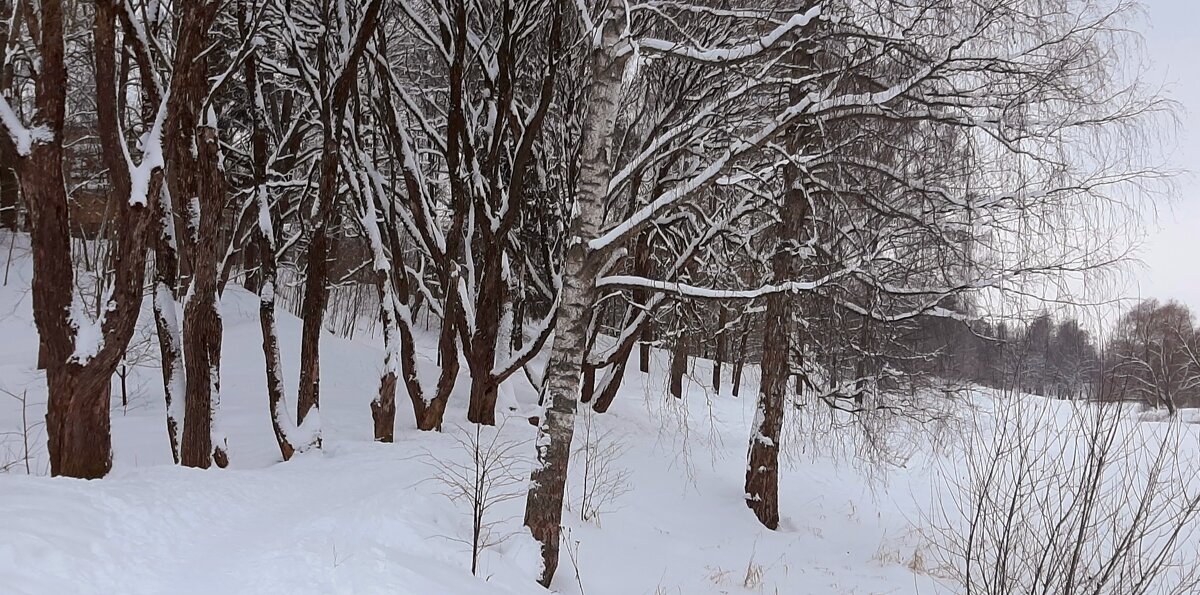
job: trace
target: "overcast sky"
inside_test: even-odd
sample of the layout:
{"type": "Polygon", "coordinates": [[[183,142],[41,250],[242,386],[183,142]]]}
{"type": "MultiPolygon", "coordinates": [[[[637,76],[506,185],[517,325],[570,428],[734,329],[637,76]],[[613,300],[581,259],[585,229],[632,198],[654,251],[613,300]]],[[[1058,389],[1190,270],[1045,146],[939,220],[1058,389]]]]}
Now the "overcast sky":
{"type": "Polygon", "coordinates": [[[1200,177],[1194,172],[1200,169],[1200,0],[1144,0],[1148,13],[1149,21],[1144,34],[1149,57],[1153,62],[1153,76],[1167,85],[1168,94],[1182,105],[1181,123],[1176,150],[1172,154],[1172,166],[1189,171],[1178,180],[1178,194],[1168,209],[1161,210],[1157,228],[1153,228],[1140,255],[1146,266],[1135,271],[1138,282],[1134,288],[1142,297],[1173,298],[1186,302],[1195,312],[1200,313],[1200,177]]]}

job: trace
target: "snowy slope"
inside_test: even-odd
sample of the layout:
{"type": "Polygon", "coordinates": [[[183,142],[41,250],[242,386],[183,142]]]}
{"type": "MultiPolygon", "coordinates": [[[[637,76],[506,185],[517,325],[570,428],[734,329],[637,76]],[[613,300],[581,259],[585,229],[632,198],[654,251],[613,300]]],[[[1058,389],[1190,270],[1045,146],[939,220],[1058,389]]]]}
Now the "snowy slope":
{"type": "MultiPolygon", "coordinates": [[[[41,594],[72,593],[355,593],[495,595],[545,593],[533,580],[538,562],[536,545],[521,526],[524,480],[508,489],[517,496],[498,505],[488,518],[499,544],[484,552],[478,577],[470,575],[469,507],[450,499],[438,475],[448,462],[464,462],[466,383],[457,386],[443,434],[417,433],[401,386],[396,444],[372,444],[369,406],[382,356],[378,338],[360,333],[353,342],[326,335],[323,345],[322,397],[325,449],[280,464],[268,419],[255,296],[231,285],[221,306],[226,321],[221,422],[230,440],[231,469],[202,471],[171,466],[158,369],[148,366],[134,368],[129,408],[123,409],[113,393],[114,471],[108,479],[90,482],[45,477],[44,433],[33,427],[33,477],[20,465],[0,475],[0,593],[41,594]]],[[[631,369],[610,414],[581,416],[566,519],[567,539],[553,591],[592,595],[681,594],[951,593],[921,531],[947,491],[938,471],[956,460],[937,453],[960,436],[944,427],[890,446],[899,464],[889,469],[855,462],[862,452],[852,438],[837,442],[803,424],[791,433],[781,488],[781,530],[763,530],[741,500],[747,439],[753,408],[754,370],[744,379],[743,398],[712,394],[693,380],[683,401],[665,392],[666,358],[659,353],[648,376],[631,369]],[[588,507],[582,496],[586,445],[614,456],[605,470],[610,477],[588,507]]],[[[29,264],[19,239],[8,285],[0,288],[0,390],[28,394],[27,419],[36,423],[44,416],[45,382],[35,369],[36,343],[29,304],[29,264]]],[[[20,451],[21,409],[16,400],[0,394],[0,458],[20,451]]],[[[518,475],[525,476],[535,428],[513,413],[501,424],[502,440],[519,443],[518,475]]],[[[293,397],[300,328],[296,318],[281,314],[281,342],[293,397]]],[[[528,412],[537,397],[522,378],[506,386],[501,400],[528,412]]],[[[698,361],[692,376],[709,378],[708,362],[698,361]]]]}

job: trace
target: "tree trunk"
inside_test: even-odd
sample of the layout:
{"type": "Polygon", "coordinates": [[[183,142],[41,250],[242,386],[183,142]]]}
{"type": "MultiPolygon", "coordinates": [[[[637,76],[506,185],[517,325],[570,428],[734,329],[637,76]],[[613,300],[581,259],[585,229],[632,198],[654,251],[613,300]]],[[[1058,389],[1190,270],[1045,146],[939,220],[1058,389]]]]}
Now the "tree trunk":
{"type": "Polygon", "coordinates": [[[731,382],[732,386],[731,395],[736,398],[740,396],[740,391],[745,359],[745,355],[740,355],[734,364],[731,382]]]}
{"type": "MultiPolygon", "coordinates": [[[[767,296],[763,328],[760,388],[755,416],[751,431],[745,489],[746,502],[763,525],[773,530],[779,526],[778,486],[779,482],[778,460],[784,409],[791,372],[790,355],[793,351],[792,313],[789,308],[794,301],[788,293],[772,293],[767,296]]],[[[796,164],[789,162],[783,166],[783,192],[778,221],[772,228],[769,238],[776,244],[771,260],[773,282],[780,283],[798,278],[800,270],[795,256],[801,243],[809,208],[809,197],[800,177],[804,174],[796,164]]],[[[798,154],[806,145],[812,132],[807,126],[793,125],[787,135],[790,154],[798,154]]],[[[788,94],[792,102],[798,101],[803,90],[795,84],[788,94]]],[[[811,57],[804,56],[800,61],[809,62],[811,57]]],[[[804,380],[797,378],[798,389],[804,380]]]]}
{"type": "MultiPolygon", "coordinates": [[[[297,407],[297,425],[303,424],[306,416],[314,409],[319,409],[320,359],[320,342],[328,299],[327,281],[330,237],[330,225],[322,220],[314,231],[314,237],[309,247],[305,272],[304,293],[302,309],[302,331],[300,361],[300,380],[297,407]]],[[[318,217],[332,219],[334,215],[332,205],[327,209],[323,207],[318,217]]],[[[332,176],[336,173],[323,170],[323,174],[332,176]]]]}
{"type": "Polygon", "coordinates": [[[628,363],[629,356],[634,344],[630,342],[615,357],[601,384],[601,391],[592,406],[594,411],[598,413],[605,413],[610,408],[621,385],[628,363]]]}
{"type": "Polygon", "coordinates": [[[712,367],[712,388],[714,393],[720,395],[722,375],[722,362],[727,359],[727,350],[728,336],[725,328],[728,323],[728,310],[723,303],[718,303],[718,332],[716,338],[715,352],[712,367]]]}
{"type": "Polygon", "coordinates": [[[774,294],[768,297],[763,329],[763,349],[759,398],[752,427],[745,487],[745,501],[765,527],[776,530],[779,522],[778,501],[778,450],[783,418],[783,410],[788,387],[789,369],[786,295],[774,294]]]}
{"type": "Polygon", "coordinates": [[[182,336],[174,294],[178,281],[178,271],[172,215],[168,195],[162,197],[157,209],[157,234],[154,294],[152,301],[152,306],[159,346],[165,401],[167,430],[173,459],[177,465],[180,461],[180,428],[183,421],[184,385],[186,373],[183,367],[182,350],[182,336]]]}
{"type": "Polygon", "coordinates": [[[184,309],[183,342],[187,375],[185,402],[185,423],[181,448],[181,463],[186,466],[208,468],[213,461],[221,468],[228,464],[225,441],[214,422],[220,403],[220,368],[222,325],[219,309],[218,286],[219,263],[223,254],[221,234],[221,216],[224,204],[224,176],[218,164],[219,147],[216,129],[204,125],[197,130],[197,186],[200,210],[200,217],[193,254],[194,258],[192,282],[184,309]]]}
{"type": "Polygon", "coordinates": [[[8,229],[14,232],[18,231],[20,196],[18,182],[15,174],[8,163],[0,163],[0,228],[8,229]]]}
{"type": "MultiPolygon", "coordinates": [[[[259,316],[269,408],[273,432],[283,460],[288,462],[297,448],[292,443],[287,430],[292,425],[286,418],[287,412],[276,317],[276,292],[278,269],[276,250],[277,242],[276,233],[278,217],[271,207],[267,173],[269,136],[265,124],[267,117],[264,105],[256,101],[251,111],[253,126],[251,143],[257,225],[254,231],[259,265],[259,316]]],[[[262,89],[258,74],[258,56],[256,47],[252,47],[244,65],[247,95],[253,97],[262,96],[262,89]]],[[[247,12],[243,9],[239,16],[239,26],[248,32],[249,26],[247,12]]]]}
{"type": "Polygon", "coordinates": [[[96,104],[99,134],[110,181],[110,204],[118,205],[110,266],[114,276],[99,333],[94,342],[80,343],[76,331],[84,314],[73,307],[74,275],[70,247],[70,220],[63,168],[63,142],[67,81],[64,59],[64,14],[61,0],[45,0],[40,5],[39,28],[31,33],[37,40],[40,63],[35,92],[37,118],[32,125],[50,132],[21,148],[13,144],[11,138],[0,139],[0,152],[6,162],[16,163],[22,192],[30,210],[30,229],[33,264],[32,299],[35,322],[39,333],[39,357],[47,372],[48,401],[46,418],[51,474],[85,478],[100,478],[111,469],[110,405],[112,376],[133,334],[141,301],[145,271],[146,201],[131,201],[129,174],[124,162],[124,146],[117,127],[114,26],[115,6],[110,2],[99,2],[95,12],[96,104]]]}
{"type": "Polygon", "coordinates": [[[111,384],[107,380],[84,382],[84,368],[73,363],[48,373],[49,399],[46,419],[48,440],[48,450],[52,475],[89,479],[102,478],[111,468],[111,441],[109,408],[111,396],[111,384]]]}
{"type": "Polygon", "coordinates": [[[604,203],[612,173],[612,143],[623,75],[630,52],[619,52],[617,47],[625,26],[624,1],[609,0],[597,22],[602,26],[596,47],[590,52],[589,63],[592,77],[588,107],[582,119],[582,142],[576,207],[569,221],[568,247],[563,260],[561,298],[555,337],[544,381],[547,409],[540,420],[537,441],[537,460],[532,472],[524,522],[541,545],[543,565],[539,581],[544,587],[550,585],[558,564],[562,511],[579,388],[588,340],[588,328],[595,295],[596,256],[585,243],[598,236],[603,221],[604,203]]]}
{"type": "Polygon", "coordinates": [[[502,260],[498,253],[500,248],[493,243],[486,250],[484,261],[480,265],[484,271],[475,305],[476,315],[475,330],[470,337],[471,345],[466,349],[472,383],[468,408],[468,420],[477,424],[495,425],[495,410],[498,393],[498,384],[492,373],[495,365],[498,339],[508,341],[509,337],[500,337],[501,319],[506,290],[502,273],[502,260]]]}
{"type": "MultiPolygon", "coordinates": [[[[584,359],[586,355],[587,333],[595,285],[594,273],[588,265],[586,247],[578,241],[568,252],[564,261],[562,294],[556,335],[544,381],[547,405],[539,424],[537,462],[532,473],[524,523],[541,544],[543,567],[539,582],[548,588],[558,563],[560,527],[567,471],[584,359]]],[[[572,227],[586,229],[583,224],[577,223],[572,227]]]]}
{"type": "Polygon", "coordinates": [[[683,379],[687,373],[688,367],[689,351],[690,347],[686,329],[683,329],[677,337],[672,354],[670,373],[670,392],[675,398],[679,399],[683,397],[683,379]]]}
{"type": "MultiPolygon", "coordinates": [[[[263,259],[264,266],[263,285],[260,289],[259,319],[263,340],[263,348],[271,421],[277,443],[284,461],[290,460],[297,448],[291,443],[286,431],[284,417],[286,413],[282,368],[275,313],[276,307],[275,289],[276,275],[273,256],[263,259]],[[265,265],[270,262],[270,266],[265,265]]],[[[265,249],[262,254],[268,254],[265,249]]]]}
{"type": "Polygon", "coordinates": [[[474,423],[489,425],[495,425],[495,410],[498,397],[498,386],[490,372],[477,379],[473,374],[468,413],[468,420],[474,423]]]}
{"type": "MultiPolygon", "coordinates": [[[[635,244],[634,266],[635,270],[634,274],[639,276],[648,277],[650,270],[649,232],[644,232],[639,235],[635,244]]],[[[653,339],[653,320],[646,323],[640,331],[639,354],[639,368],[642,373],[648,374],[650,369],[650,346],[653,339]]],[[[635,293],[635,299],[644,306],[648,300],[647,292],[638,289],[635,293]]]]}
{"type": "MultiPolygon", "coordinates": [[[[320,152],[316,224],[309,248],[303,303],[300,382],[298,398],[297,424],[302,425],[311,412],[319,412],[320,400],[320,341],[329,292],[329,260],[334,257],[334,236],[338,211],[338,182],[340,166],[343,115],[353,91],[358,62],[365,51],[367,42],[374,34],[383,0],[374,0],[367,5],[360,22],[356,38],[348,49],[342,69],[328,85],[328,95],[321,106],[322,147],[320,152]]],[[[321,441],[319,431],[313,445],[319,448],[321,441]]],[[[322,72],[324,78],[329,72],[322,72]]]]}

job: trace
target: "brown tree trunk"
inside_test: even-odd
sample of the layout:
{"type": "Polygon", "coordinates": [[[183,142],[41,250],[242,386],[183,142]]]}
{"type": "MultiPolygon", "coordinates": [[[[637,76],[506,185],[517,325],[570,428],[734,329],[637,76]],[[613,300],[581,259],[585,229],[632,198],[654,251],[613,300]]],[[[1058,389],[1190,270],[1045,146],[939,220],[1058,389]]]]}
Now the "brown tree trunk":
{"type": "Polygon", "coordinates": [[[627,366],[627,360],[628,352],[632,350],[632,342],[623,356],[612,364],[613,368],[606,375],[599,394],[592,406],[594,411],[598,413],[605,413],[611,406],[622,383],[627,366]]]}
{"type": "MultiPolygon", "coordinates": [[[[302,312],[302,331],[300,361],[300,380],[297,404],[297,424],[303,424],[305,417],[314,409],[319,409],[320,359],[320,342],[324,317],[328,300],[328,270],[330,225],[323,222],[318,223],[307,254],[302,312]]],[[[334,215],[331,208],[322,208],[318,217],[331,219],[334,215]]],[[[336,173],[328,172],[331,178],[336,173]]]]}
{"type": "Polygon", "coordinates": [[[286,416],[281,357],[277,333],[275,290],[276,276],[273,257],[263,259],[264,264],[271,261],[271,267],[264,266],[263,285],[260,292],[259,316],[263,342],[263,348],[269,405],[273,431],[283,460],[287,461],[293,456],[296,447],[290,441],[285,429],[284,416],[286,416]]]}
{"type": "MultiPolygon", "coordinates": [[[[639,235],[635,244],[634,265],[634,274],[639,276],[648,277],[650,270],[649,232],[644,232],[639,235]]],[[[648,374],[650,369],[650,362],[651,344],[653,340],[653,321],[651,320],[644,325],[640,331],[639,354],[639,368],[642,373],[648,374]]],[[[648,300],[647,292],[638,289],[635,293],[635,299],[641,304],[645,305],[648,300]]]]}
{"type": "Polygon", "coordinates": [[[397,382],[396,373],[388,371],[381,376],[378,392],[378,398],[372,401],[371,407],[374,431],[374,440],[379,442],[390,443],[394,441],[396,406],[395,394],[397,382]]]}
{"type": "Polygon", "coordinates": [[[198,194],[200,206],[200,219],[196,237],[192,283],[184,310],[183,343],[187,375],[185,401],[185,423],[181,446],[181,463],[186,466],[208,468],[214,461],[220,468],[229,464],[222,437],[213,437],[213,423],[220,401],[220,367],[222,328],[218,299],[218,268],[223,253],[220,226],[225,193],[223,173],[218,166],[219,147],[216,130],[206,126],[198,129],[197,138],[198,194]]]}
{"type": "Polygon", "coordinates": [[[47,374],[50,398],[46,419],[50,462],[52,475],[91,479],[103,477],[111,469],[111,443],[110,420],[111,383],[106,379],[87,379],[82,366],[69,364],[47,374]]]}
{"type": "Polygon", "coordinates": [[[725,328],[728,323],[728,317],[729,313],[724,304],[718,302],[718,332],[716,338],[716,344],[712,367],[712,388],[715,394],[720,394],[722,374],[722,362],[727,359],[727,350],[728,336],[725,328]]]}
{"type": "MultiPolygon", "coordinates": [[[[303,303],[300,381],[297,408],[297,424],[302,425],[307,415],[314,410],[319,410],[320,390],[320,341],[329,292],[329,261],[334,255],[334,237],[338,207],[338,185],[343,116],[354,88],[358,62],[366,48],[367,41],[373,36],[382,4],[382,0],[374,0],[366,7],[359,25],[358,34],[347,52],[343,69],[328,85],[329,93],[321,107],[322,144],[320,157],[316,223],[308,253],[303,303]]],[[[314,445],[320,446],[319,436],[314,445]]]]}
{"type": "Polygon", "coordinates": [[[500,248],[490,242],[481,266],[484,271],[475,305],[476,309],[475,331],[471,335],[467,354],[472,383],[468,407],[468,420],[475,423],[495,426],[495,410],[498,393],[498,384],[492,373],[495,365],[500,323],[506,290],[502,274],[502,263],[499,254],[500,248]]]}
{"type": "MultiPolygon", "coordinates": [[[[286,402],[276,317],[276,291],[278,274],[276,229],[279,218],[272,209],[267,182],[268,152],[268,132],[265,126],[267,114],[263,112],[264,106],[256,102],[251,111],[254,126],[251,141],[255,199],[258,225],[255,230],[259,267],[259,315],[269,408],[273,432],[283,460],[288,461],[295,454],[296,446],[292,444],[287,432],[290,422],[286,421],[286,402]]],[[[244,62],[247,95],[251,97],[262,96],[262,89],[258,74],[258,56],[256,47],[252,47],[244,62]]],[[[244,6],[239,5],[239,26],[245,31],[249,30],[248,16],[244,6]]]]}
{"type": "Polygon", "coordinates": [[[688,360],[690,347],[686,329],[684,329],[676,339],[672,355],[670,371],[670,392],[674,397],[678,399],[683,397],[683,381],[688,369],[688,360]]]}
{"type": "Polygon", "coordinates": [[[763,325],[763,354],[761,364],[761,380],[758,404],[752,426],[745,489],[746,502],[765,527],[776,530],[779,522],[778,499],[778,458],[784,405],[788,388],[789,369],[786,295],[774,294],[767,298],[767,307],[763,325]]]}
{"type": "Polygon", "coordinates": [[[178,282],[178,268],[171,209],[164,196],[156,207],[156,217],[155,280],[152,307],[159,346],[161,370],[163,382],[166,413],[166,424],[173,460],[177,465],[180,461],[180,438],[184,398],[184,385],[186,372],[183,367],[182,350],[182,335],[175,300],[175,292],[178,282]]]}
{"type": "Polygon", "coordinates": [[[732,385],[731,395],[736,398],[740,396],[740,391],[745,359],[745,355],[743,354],[738,356],[738,357],[734,364],[732,377],[731,381],[732,385]]]}
{"type": "Polygon", "coordinates": [[[17,164],[21,187],[30,211],[30,227],[33,262],[32,300],[35,322],[39,332],[39,358],[47,371],[48,401],[46,418],[51,474],[87,478],[103,477],[111,467],[111,439],[109,429],[111,378],[133,334],[141,301],[145,269],[146,201],[131,201],[129,175],[122,156],[125,150],[117,128],[114,5],[110,2],[99,2],[95,13],[96,101],[98,129],[110,183],[110,201],[117,209],[110,268],[114,275],[97,342],[80,344],[75,331],[82,322],[73,318],[86,315],[73,309],[74,275],[70,249],[70,220],[63,168],[63,126],[65,118],[67,79],[64,58],[63,6],[60,0],[45,0],[40,5],[40,20],[29,25],[37,46],[41,69],[36,81],[35,97],[37,118],[32,124],[50,132],[25,146],[17,147],[7,135],[0,142],[0,151],[5,161],[17,164]]]}
{"type": "Polygon", "coordinates": [[[10,163],[0,161],[0,228],[8,229],[12,231],[18,231],[20,196],[18,181],[10,163]]]}
{"type": "MultiPolygon", "coordinates": [[[[779,474],[778,464],[783,416],[791,370],[794,334],[792,330],[791,295],[784,293],[772,293],[767,296],[763,328],[761,377],[757,408],[751,431],[745,489],[746,502],[763,525],[773,530],[779,526],[779,509],[778,496],[779,474]]],[[[783,192],[778,221],[769,232],[775,246],[771,261],[773,282],[781,283],[798,278],[799,264],[794,256],[800,244],[809,210],[807,190],[800,179],[803,173],[796,164],[789,162],[783,168],[783,192]]],[[[786,136],[792,154],[799,154],[812,132],[805,126],[793,125],[786,136]]],[[[791,101],[798,101],[802,91],[798,85],[789,91],[791,101]]]]}
{"type": "Polygon", "coordinates": [[[580,389],[580,402],[585,403],[591,402],[594,394],[595,388],[596,367],[585,362],[583,366],[583,376],[580,389]]]}
{"type": "Polygon", "coordinates": [[[468,409],[468,420],[472,422],[487,425],[495,425],[495,411],[498,395],[498,385],[488,372],[483,378],[472,378],[472,384],[468,409]]]}
{"type": "Polygon", "coordinates": [[[170,194],[187,208],[187,233],[175,235],[176,247],[186,247],[177,263],[186,273],[188,289],[183,311],[181,344],[184,362],[184,425],[180,441],[180,462],[187,466],[207,468],[214,462],[223,468],[227,463],[223,436],[214,441],[213,420],[219,401],[222,324],[219,312],[218,279],[220,263],[224,253],[221,228],[225,197],[224,174],[219,164],[220,150],[216,130],[201,120],[205,100],[209,92],[207,51],[210,43],[209,31],[221,3],[213,0],[198,0],[180,6],[171,90],[167,103],[165,144],[170,194]]]}

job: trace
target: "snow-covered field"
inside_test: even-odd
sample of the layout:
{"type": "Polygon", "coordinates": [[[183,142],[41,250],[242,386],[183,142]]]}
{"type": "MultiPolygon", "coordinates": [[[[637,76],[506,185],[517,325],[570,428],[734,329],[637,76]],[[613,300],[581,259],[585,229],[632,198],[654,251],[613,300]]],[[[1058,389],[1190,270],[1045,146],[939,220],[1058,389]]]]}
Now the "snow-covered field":
{"type": "MultiPolygon", "coordinates": [[[[158,369],[140,365],[129,375],[129,407],[122,407],[115,389],[113,409],[114,468],[109,478],[89,482],[48,477],[42,426],[22,430],[21,402],[5,393],[0,396],[0,463],[22,457],[24,433],[34,453],[28,477],[23,461],[0,475],[0,594],[98,593],[295,594],[351,593],[500,595],[546,592],[536,585],[537,545],[521,528],[522,497],[508,499],[488,513],[495,545],[484,552],[477,577],[470,574],[470,516],[467,504],[449,499],[441,476],[447,465],[466,461],[465,382],[455,390],[444,434],[416,432],[404,393],[400,393],[396,444],[372,444],[369,402],[375,390],[381,354],[377,338],[361,333],[351,342],[328,334],[323,341],[322,394],[325,449],[280,464],[268,416],[255,296],[231,285],[222,304],[225,321],[221,423],[229,439],[231,469],[202,471],[171,466],[158,369]]],[[[832,440],[815,432],[793,430],[781,488],[781,530],[763,530],[741,499],[754,373],[744,378],[743,398],[709,393],[695,381],[681,402],[665,391],[665,358],[659,358],[655,375],[631,372],[610,414],[581,417],[576,443],[609,455],[608,478],[587,505],[582,498],[583,449],[573,464],[564,553],[553,591],[593,595],[765,593],[951,593],[957,591],[940,573],[924,528],[948,496],[942,472],[960,458],[953,443],[967,435],[948,425],[892,446],[902,457],[889,469],[857,462],[855,439],[832,440]]],[[[30,269],[19,239],[7,284],[0,289],[0,390],[26,396],[27,425],[43,421],[45,381],[35,369],[36,345],[29,295],[30,269]]],[[[527,463],[534,429],[525,419],[537,398],[523,378],[504,389],[502,436],[527,463]]],[[[280,333],[294,396],[299,320],[283,314],[280,333]]],[[[518,461],[519,482],[501,489],[520,497],[526,467],[518,461]]],[[[697,362],[694,378],[708,378],[707,362],[697,362]]]]}

